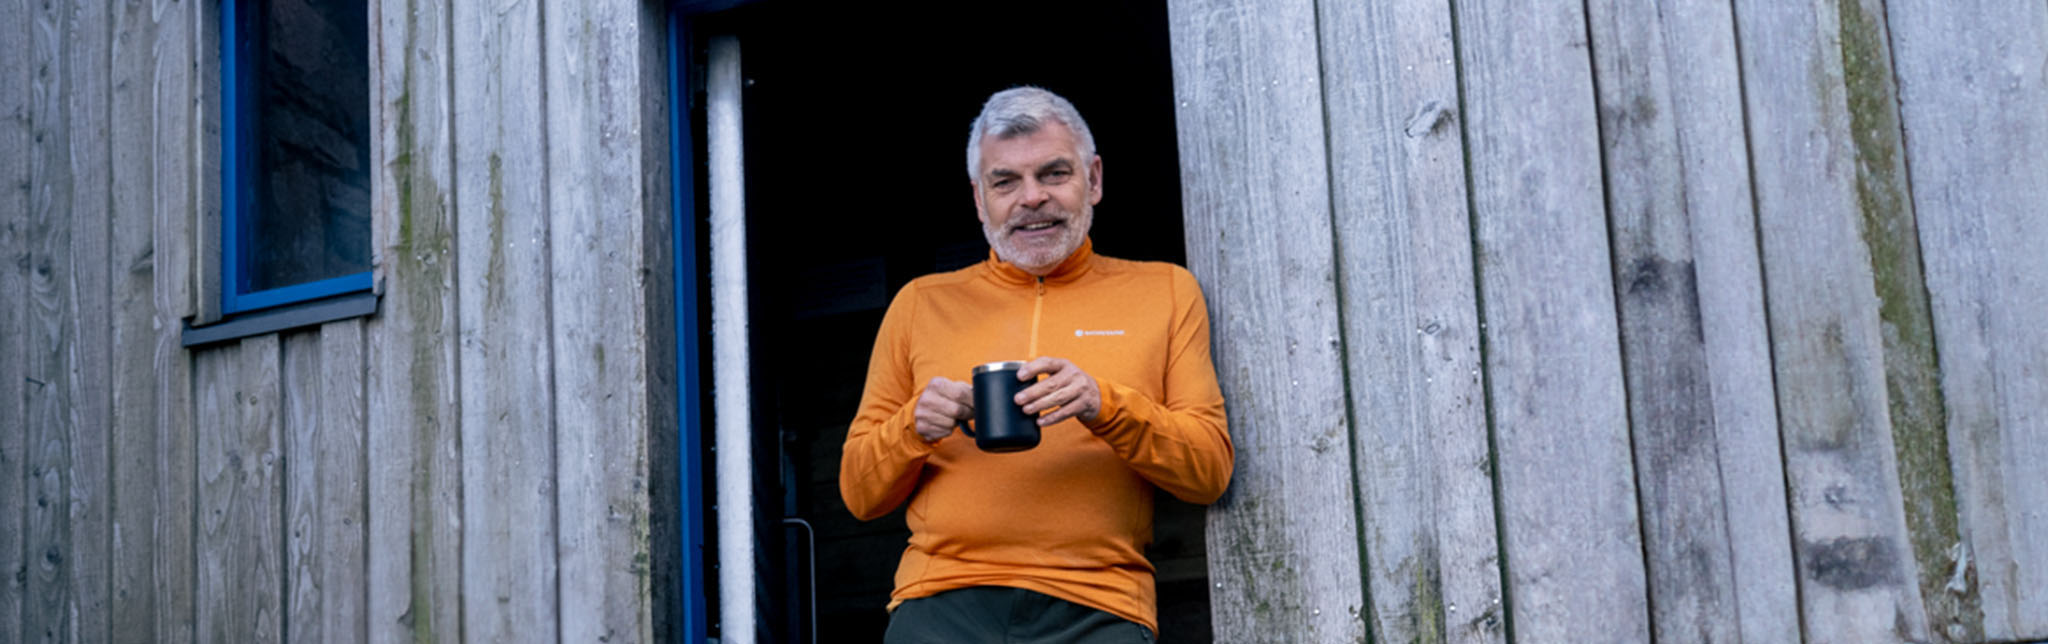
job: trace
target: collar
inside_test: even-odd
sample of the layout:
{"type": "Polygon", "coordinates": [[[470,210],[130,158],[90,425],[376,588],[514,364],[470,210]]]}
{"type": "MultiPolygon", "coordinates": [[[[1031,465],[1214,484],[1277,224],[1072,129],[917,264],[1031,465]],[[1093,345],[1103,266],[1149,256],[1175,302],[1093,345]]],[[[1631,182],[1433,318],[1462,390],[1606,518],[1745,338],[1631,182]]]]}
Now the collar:
{"type": "MultiPolygon", "coordinates": [[[[1093,264],[1092,239],[1084,236],[1083,243],[1064,260],[1043,277],[1046,284],[1063,284],[1073,282],[1086,273],[1093,264]]],[[[992,248],[985,262],[986,274],[999,283],[1015,285],[1030,285],[1037,281],[1038,277],[997,257],[992,248]]]]}

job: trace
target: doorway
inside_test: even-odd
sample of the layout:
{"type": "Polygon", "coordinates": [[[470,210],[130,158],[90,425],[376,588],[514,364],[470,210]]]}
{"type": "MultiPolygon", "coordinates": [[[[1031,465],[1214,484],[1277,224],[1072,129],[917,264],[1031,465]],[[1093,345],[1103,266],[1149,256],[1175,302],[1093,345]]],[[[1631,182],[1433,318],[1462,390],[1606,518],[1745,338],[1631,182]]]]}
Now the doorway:
{"type": "MultiPolygon", "coordinates": [[[[741,43],[752,376],[759,607],[764,641],[879,642],[897,561],[909,537],[901,510],[871,522],[858,522],[844,508],[837,489],[840,449],[859,398],[875,333],[891,297],[913,277],[972,265],[987,254],[966,181],[964,151],[969,123],[989,93],[1015,85],[1039,85],[1070,98],[1089,121],[1104,161],[1105,192],[1092,233],[1098,252],[1133,259],[1184,262],[1179,176],[1165,5],[1160,0],[1033,5],[1028,16],[1011,7],[964,3],[860,3],[768,0],[696,21],[698,30],[736,35],[741,43]]],[[[1158,570],[1161,630],[1168,641],[1207,642],[1210,636],[1203,510],[1159,493],[1151,558],[1158,570]]]]}

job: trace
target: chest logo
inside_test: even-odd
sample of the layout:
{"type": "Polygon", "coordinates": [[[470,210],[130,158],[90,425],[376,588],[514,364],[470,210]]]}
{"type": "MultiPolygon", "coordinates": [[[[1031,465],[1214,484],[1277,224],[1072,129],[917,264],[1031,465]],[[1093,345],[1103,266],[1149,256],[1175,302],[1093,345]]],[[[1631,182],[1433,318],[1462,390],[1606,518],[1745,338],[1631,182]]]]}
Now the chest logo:
{"type": "Polygon", "coordinates": [[[1121,336],[1125,334],[1124,329],[1104,330],[1096,330],[1076,329],[1074,332],[1075,337],[1104,336],[1121,336]]]}

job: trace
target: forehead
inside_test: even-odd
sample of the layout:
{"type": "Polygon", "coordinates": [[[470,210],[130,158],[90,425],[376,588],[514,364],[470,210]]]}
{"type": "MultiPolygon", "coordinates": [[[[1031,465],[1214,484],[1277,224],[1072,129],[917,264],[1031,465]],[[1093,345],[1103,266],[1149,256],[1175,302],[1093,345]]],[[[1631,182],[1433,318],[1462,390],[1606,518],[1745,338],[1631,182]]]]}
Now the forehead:
{"type": "Polygon", "coordinates": [[[986,135],[981,144],[981,162],[983,174],[988,174],[1000,171],[1021,172],[1061,159],[1078,164],[1078,142],[1070,129],[1057,121],[1047,120],[1036,132],[1004,138],[994,135],[986,135]]]}

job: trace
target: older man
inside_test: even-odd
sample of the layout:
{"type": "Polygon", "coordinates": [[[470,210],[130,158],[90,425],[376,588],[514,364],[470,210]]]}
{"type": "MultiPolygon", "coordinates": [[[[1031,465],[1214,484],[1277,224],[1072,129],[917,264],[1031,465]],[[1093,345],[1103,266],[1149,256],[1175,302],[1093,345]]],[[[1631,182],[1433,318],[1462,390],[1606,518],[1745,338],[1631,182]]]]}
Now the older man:
{"type": "Polygon", "coordinates": [[[859,413],[851,425],[842,460],[841,492],[851,512],[866,521],[910,501],[906,522],[913,533],[896,572],[888,642],[1107,642],[1150,641],[1157,628],[1153,568],[1142,552],[1150,541],[1155,487],[1194,503],[1213,503],[1228,485],[1234,457],[1209,351],[1209,329],[1203,297],[1190,272],[1171,264],[1122,260],[1094,254],[1088,234],[1103,185],[1102,165],[1088,127],[1068,101],[1042,89],[1025,87],[993,94],[972,126],[966,156],[974,199],[991,251],[988,260],[958,271],[918,278],[896,295],[877,335],[859,413]],[[1043,441],[1034,450],[989,454],[954,430],[974,414],[969,372],[976,364],[1026,359],[1019,380],[1038,380],[1015,397],[1027,413],[1037,415],[1043,441]]]}

